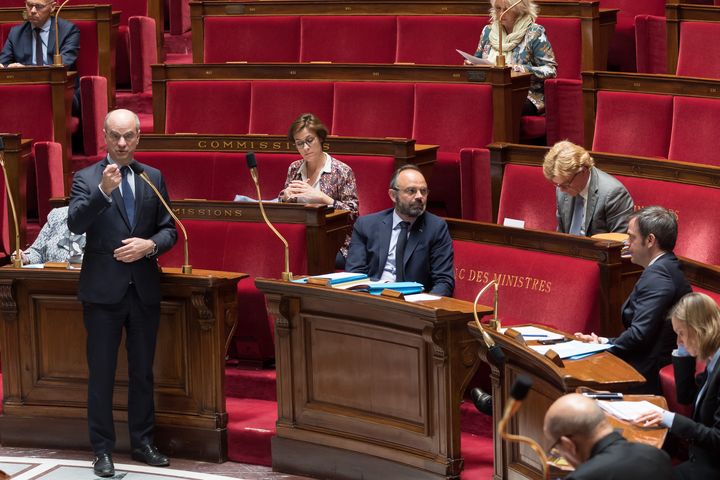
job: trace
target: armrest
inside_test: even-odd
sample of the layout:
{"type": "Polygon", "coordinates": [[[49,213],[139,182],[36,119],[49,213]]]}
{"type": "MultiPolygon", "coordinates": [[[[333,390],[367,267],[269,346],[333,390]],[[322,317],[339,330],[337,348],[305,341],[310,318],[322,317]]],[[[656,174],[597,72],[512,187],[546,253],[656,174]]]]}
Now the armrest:
{"type": "Polygon", "coordinates": [[[477,148],[462,148],[460,152],[460,160],[461,218],[467,220],[492,222],[492,207],[489,150],[477,148]]]}
{"type": "Polygon", "coordinates": [[[94,156],[104,154],[106,146],[102,129],[104,119],[108,112],[107,83],[107,78],[100,76],[85,76],[80,79],[81,105],[81,122],[83,138],[83,146],[85,155],[90,156],[94,156]]]}
{"type": "Polygon", "coordinates": [[[547,144],[552,145],[557,142],[566,139],[581,146],[584,141],[584,128],[582,84],[581,80],[567,79],[548,79],[544,83],[546,110],[546,126],[547,144]]]}
{"type": "Polygon", "coordinates": [[[158,55],[157,46],[155,42],[155,20],[149,17],[139,16],[134,16],[129,18],[128,24],[130,52],[130,66],[131,88],[133,93],[138,93],[150,91],[152,83],[151,65],[157,63],[158,55]]]}
{"type": "Polygon", "coordinates": [[[666,32],[667,28],[666,17],[655,16],[651,15],[637,15],[635,19],[636,52],[637,72],[642,73],[663,74],[667,73],[667,47],[666,32]]]}

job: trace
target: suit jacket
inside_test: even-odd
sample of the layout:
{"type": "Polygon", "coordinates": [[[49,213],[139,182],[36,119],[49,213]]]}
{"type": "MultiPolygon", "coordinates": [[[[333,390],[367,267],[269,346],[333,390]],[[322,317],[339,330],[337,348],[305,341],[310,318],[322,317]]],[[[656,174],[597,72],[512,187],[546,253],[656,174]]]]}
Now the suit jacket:
{"type": "MultiPolygon", "coordinates": [[[[32,43],[33,28],[31,23],[27,21],[12,28],[9,33],[6,42],[0,55],[0,63],[6,66],[10,63],[20,63],[24,65],[32,65],[33,52],[32,43]]],[[[58,24],[60,51],[64,65],[68,67],[68,70],[75,71],[80,42],[80,32],[77,26],[70,22],[59,18],[58,24]]],[[[51,23],[48,40],[47,57],[43,62],[52,65],[55,51],[55,23],[53,18],[51,23]]]]}
{"type": "MultiPolygon", "coordinates": [[[[115,260],[112,252],[122,245],[121,240],[133,237],[152,239],[158,247],[158,255],[170,249],[174,244],[177,238],[174,222],[160,201],[146,183],[135,174],[135,225],[130,226],[119,187],[111,193],[112,202],[108,202],[99,188],[103,170],[108,164],[108,157],[76,173],[73,180],[69,209],[68,226],[74,233],[86,233],[86,246],[79,286],[79,299],[84,302],[107,304],[119,303],[124,296],[130,282],[134,282],[139,296],[145,305],[160,303],[160,272],[156,257],[142,258],[132,263],[126,263],[115,260]]],[[[144,166],[146,173],[165,199],[169,202],[164,182],[160,171],[148,166],[144,166]]]]}
{"type": "MultiPolygon", "coordinates": [[[[590,180],[588,191],[584,229],[587,237],[598,233],[617,232],[627,232],[628,216],[633,212],[634,204],[630,195],[624,186],[617,179],[594,166],[590,171],[590,180]]],[[[563,192],[558,188],[556,192],[558,231],[564,233],[569,233],[576,198],[563,192]]]]}
{"type": "Polygon", "coordinates": [[[622,308],[621,315],[625,330],[619,337],[610,340],[615,346],[612,351],[629,363],[648,380],[643,391],[660,394],[659,369],[671,362],[671,353],[676,344],[676,336],[667,315],[671,307],[684,295],[691,292],[691,288],[682,271],[677,257],[671,252],[667,252],[644,270],[622,308]]]}
{"type": "MultiPolygon", "coordinates": [[[[676,467],[676,477],[682,479],[720,478],[720,458],[718,454],[720,450],[720,361],[713,371],[702,397],[694,410],[692,419],[676,413],[670,432],[675,435],[689,441],[689,460],[676,467]]],[[[694,403],[702,386],[708,378],[707,369],[695,378],[695,358],[691,357],[673,358],[673,362],[678,400],[682,403],[694,403]]]]}
{"type": "Polygon", "coordinates": [[[637,480],[642,479],[669,480],[673,478],[670,458],[666,452],[651,446],[627,441],[619,432],[615,431],[600,439],[592,448],[590,458],[566,478],[566,480],[637,480]]]}
{"type": "MultiPolygon", "coordinates": [[[[438,216],[425,212],[412,225],[404,253],[405,276],[407,281],[415,281],[423,284],[426,291],[438,295],[451,296],[454,289],[453,248],[446,222],[438,216]]],[[[393,208],[358,218],[354,225],[345,271],[366,273],[373,281],[380,278],[387,260],[392,231],[393,208]]]]}

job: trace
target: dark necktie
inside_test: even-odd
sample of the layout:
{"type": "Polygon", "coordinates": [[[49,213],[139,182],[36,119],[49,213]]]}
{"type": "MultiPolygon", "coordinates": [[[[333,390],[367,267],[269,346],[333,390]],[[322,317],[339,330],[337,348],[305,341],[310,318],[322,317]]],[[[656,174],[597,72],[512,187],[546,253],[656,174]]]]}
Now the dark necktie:
{"type": "Polygon", "coordinates": [[[43,66],[44,62],[42,50],[42,40],[40,34],[42,28],[36,27],[33,30],[34,34],[35,44],[35,54],[36,60],[35,64],[38,66],[43,66]]]}
{"type": "Polygon", "coordinates": [[[128,166],[121,167],[122,179],[122,194],[125,208],[128,218],[130,225],[134,225],[135,201],[134,195],[128,180],[128,176],[129,168],[128,166]]]}
{"type": "Polygon", "coordinates": [[[573,215],[570,228],[569,233],[575,235],[584,235],[583,229],[584,225],[585,202],[584,198],[578,194],[575,198],[573,215]]]}
{"type": "Polygon", "coordinates": [[[404,262],[404,254],[407,241],[407,235],[409,223],[404,221],[403,221],[398,224],[400,228],[395,250],[396,278],[397,282],[405,281],[404,262]]]}

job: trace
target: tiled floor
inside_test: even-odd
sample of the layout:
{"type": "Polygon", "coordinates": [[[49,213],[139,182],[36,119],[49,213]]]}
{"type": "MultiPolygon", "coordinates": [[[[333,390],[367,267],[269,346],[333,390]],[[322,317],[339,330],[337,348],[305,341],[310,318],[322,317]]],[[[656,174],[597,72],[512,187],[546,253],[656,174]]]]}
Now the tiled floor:
{"type": "MultiPolygon", "coordinates": [[[[131,460],[128,454],[113,454],[116,471],[115,480],[225,480],[232,479],[255,480],[307,480],[306,477],[288,475],[274,472],[268,467],[227,462],[222,464],[216,464],[172,458],[170,468],[153,468],[131,460]]],[[[94,480],[98,478],[92,472],[92,456],[90,452],[63,450],[49,450],[0,447],[0,468],[12,476],[13,480],[94,480]]]]}

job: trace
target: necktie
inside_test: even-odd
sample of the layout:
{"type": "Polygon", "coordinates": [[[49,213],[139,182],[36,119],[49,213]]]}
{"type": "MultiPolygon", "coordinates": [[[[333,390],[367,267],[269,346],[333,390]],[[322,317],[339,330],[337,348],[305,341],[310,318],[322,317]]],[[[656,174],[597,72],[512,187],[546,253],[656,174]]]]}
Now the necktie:
{"type": "Polygon", "coordinates": [[[35,60],[36,58],[35,64],[38,66],[43,66],[44,64],[42,45],[42,40],[40,34],[42,28],[36,27],[33,30],[35,42],[35,60]]]}
{"type": "Polygon", "coordinates": [[[404,221],[399,223],[400,230],[395,250],[396,277],[396,281],[399,282],[405,281],[404,262],[404,254],[407,241],[407,234],[409,223],[404,221]]]}
{"type": "Polygon", "coordinates": [[[128,176],[129,168],[128,166],[121,167],[122,179],[122,192],[123,200],[125,208],[130,224],[134,226],[134,222],[135,200],[134,195],[129,183],[127,176],[128,176]]]}
{"type": "Polygon", "coordinates": [[[585,201],[583,197],[579,194],[575,196],[575,202],[571,225],[569,233],[575,235],[584,235],[583,229],[584,227],[584,213],[585,201]]]}

